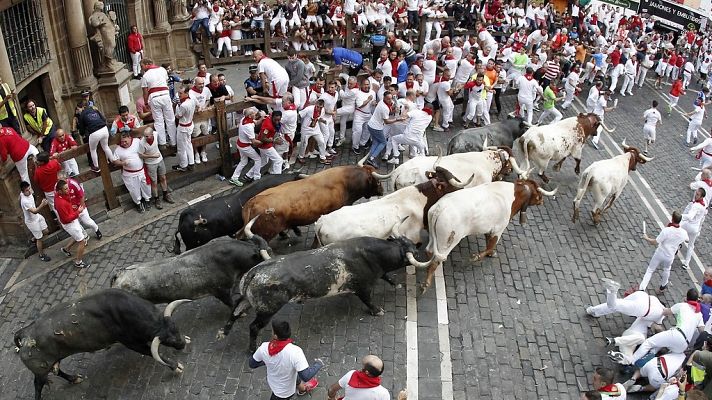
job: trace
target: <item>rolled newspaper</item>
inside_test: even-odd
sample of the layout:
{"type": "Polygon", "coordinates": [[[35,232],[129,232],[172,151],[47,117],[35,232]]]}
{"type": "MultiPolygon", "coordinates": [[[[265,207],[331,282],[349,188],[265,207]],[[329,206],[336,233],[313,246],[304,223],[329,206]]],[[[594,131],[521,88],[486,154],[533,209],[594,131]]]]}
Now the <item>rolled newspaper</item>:
{"type": "Polygon", "coordinates": [[[647,236],[646,231],[646,223],[647,222],[643,221],[643,236],[647,236]]]}
{"type": "Polygon", "coordinates": [[[617,108],[618,102],[619,99],[615,99],[614,102],[613,107],[616,108],[617,108]]]}

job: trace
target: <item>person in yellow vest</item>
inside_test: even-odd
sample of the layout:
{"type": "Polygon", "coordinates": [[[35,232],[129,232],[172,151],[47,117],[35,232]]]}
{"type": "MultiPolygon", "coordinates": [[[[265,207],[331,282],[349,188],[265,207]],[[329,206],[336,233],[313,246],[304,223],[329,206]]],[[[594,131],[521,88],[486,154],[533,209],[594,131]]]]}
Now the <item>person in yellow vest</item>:
{"type": "Polygon", "coordinates": [[[3,82],[2,78],[0,78],[0,126],[13,128],[17,132],[21,132],[18,119],[17,118],[17,112],[14,100],[13,101],[14,93],[7,83],[3,82]]]}
{"type": "Polygon", "coordinates": [[[45,151],[49,152],[52,141],[54,138],[56,129],[51,118],[50,118],[46,109],[41,107],[37,107],[34,100],[31,99],[26,102],[25,107],[24,119],[29,132],[38,138],[41,146],[45,151]]]}

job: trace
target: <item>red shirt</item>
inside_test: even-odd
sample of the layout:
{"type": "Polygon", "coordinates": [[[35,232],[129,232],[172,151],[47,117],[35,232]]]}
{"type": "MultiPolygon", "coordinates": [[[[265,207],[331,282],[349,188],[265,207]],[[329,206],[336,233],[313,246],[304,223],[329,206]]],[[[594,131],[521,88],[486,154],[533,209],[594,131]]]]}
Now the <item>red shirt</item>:
{"type": "Polygon", "coordinates": [[[690,31],[689,30],[686,34],[687,43],[690,44],[692,44],[694,41],[696,36],[694,32],[690,31]]]}
{"type": "Polygon", "coordinates": [[[619,49],[615,49],[610,55],[612,65],[615,67],[616,66],[620,63],[621,55],[620,51],[617,50],[619,49]]]}
{"type": "MultiPolygon", "coordinates": [[[[258,136],[258,140],[266,138],[274,139],[276,132],[271,116],[263,120],[260,130],[260,134],[258,136]],[[267,132],[265,135],[265,130],[267,132]]],[[[264,143],[259,146],[260,149],[267,149],[273,147],[273,142],[267,142],[269,143],[264,143]]]]}
{"type": "Polygon", "coordinates": [[[72,148],[73,146],[77,146],[76,141],[69,135],[65,133],[65,138],[64,142],[60,142],[55,136],[51,144],[50,154],[61,153],[72,148]]]}
{"type": "Polygon", "coordinates": [[[46,164],[42,165],[38,165],[35,170],[34,176],[34,180],[43,192],[53,192],[58,179],[57,174],[62,168],[60,163],[56,160],[52,159],[46,164]]]}
{"type": "Polygon", "coordinates": [[[127,45],[129,52],[134,53],[139,52],[143,50],[143,39],[141,33],[129,33],[127,40],[127,45]]]}
{"type": "Polygon", "coordinates": [[[675,65],[676,67],[680,68],[684,65],[686,60],[685,59],[683,56],[678,56],[675,65]]]}
{"type": "Polygon", "coordinates": [[[0,159],[4,162],[7,160],[8,154],[13,161],[13,162],[17,162],[23,158],[29,149],[30,143],[19,135],[13,128],[5,127],[0,128],[0,159]]]}
{"type": "Polygon", "coordinates": [[[69,192],[67,196],[72,206],[75,210],[81,205],[84,198],[84,191],[80,183],[76,180],[72,178],[68,178],[66,179],[68,186],[68,192],[69,192]]]}
{"type": "Polygon", "coordinates": [[[70,223],[75,220],[79,217],[79,213],[73,208],[68,198],[63,195],[56,193],[54,206],[58,216],[61,223],[65,225],[70,223]]]}
{"type": "Polygon", "coordinates": [[[670,93],[671,96],[678,97],[682,94],[682,81],[680,80],[676,80],[673,84],[670,93]]]}

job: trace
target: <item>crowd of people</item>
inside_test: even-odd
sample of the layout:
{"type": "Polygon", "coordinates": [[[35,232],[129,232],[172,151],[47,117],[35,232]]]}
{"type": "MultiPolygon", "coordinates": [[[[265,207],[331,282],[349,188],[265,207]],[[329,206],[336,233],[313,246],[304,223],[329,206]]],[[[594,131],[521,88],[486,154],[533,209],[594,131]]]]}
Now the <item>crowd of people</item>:
{"type": "MultiPolygon", "coordinates": [[[[679,109],[691,117],[685,141],[701,160],[703,169],[690,187],[696,192],[693,201],[655,238],[644,239],[658,248],[637,291],[618,299],[619,283],[606,281],[607,302],[586,310],[595,317],[617,312],[637,317],[630,329],[608,342],[621,350],[609,354],[614,361],[627,365],[634,376],[624,383],[616,383],[614,371],[600,367],[593,378],[595,390],[584,393],[584,399],[625,399],[626,392],[657,391],[657,399],[673,399],[687,390],[687,399],[703,398],[690,386],[699,385],[712,399],[711,375],[700,381],[698,365],[712,365],[709,306],[712,301],[712,271],[707,272],[702,294],[691,288],[683,302],[666,309],[657,298],[644,292],[655,270],[661,267],[663,276],[658,292],[665,291],[675,251],[683,241],[688,243],[684,266],[688,267],[712,194],[712,138],[698,144],[698,134],[708,106],[712,52],[709,34],[691,29],[676,33],[659,30],[653,18],[626,14],[622,9],[605,4],[584,7],[573,1],[563,13],[549,4],[503,3],[499,0],[452,2],[407,0],[383,1],[278,1],[272,7],[256,0],[246,2],[198,0],[193,9],[193,40],[214,40],[216,56],[246,54],[255,60],[244,83],[245,93],[237,95],[223,74],[210,74],[202,63],[193,79],[185,79],[168,64],[159,66],[143,54],[143,40],[135,28],[130,38],[134,77],[141,80],[142,95],[137,99],[135,115],[125,105],[108,121],[86,92],[77,106],[70,133],[53,123],[48,111],[30,99],[17,109],[6,84],[0,83],[0,157],[13,159],[21,177],[21,203],[26,223],[35,238],[40,260],[49,261],[42,244],[47,225],[39,210],[49,206],[72,239],[60,252],[74,259],[76,267],[88,267],[82,256],[90,228],[100,240],[101,232],[86,210],[81,184],[72,177],[80,173],[76,160],[60,156],[83,142],[89,144],[90,169],[100,173],[97,149],[101,147],[108,161],[122,169],[122,178],[139,213],[161,205],[161,201],[172,202],[164,160],[175,152],[174,170],[184,172],[209,159],[205,148],[193,148],[191,139],[213,133],[216,125],[209,120],[194,121],[195,114],[219,102],[245,100],[254,105],[228,118],[237,131],[236,149],[240,159],[229,181],[237,187],[261,178],[262,173],[278,174],[289,167],[295,150],[299,165],[314,159],[327,167],[340,151],[351,151],[375,168],[400,163],[402,151],[413,157],[428,154],[427,132],[452,132],[453,127],[487,126],[503,113],[502,95],[516,91],[516,107],[511,113],[530,124],[556,123],[563,118],[560,109],[572,108],[580,93],[585,91],[582,108],[604,120],[606,113],[615,110],[618,100],[634,95],[647,80],[668,93],[670,100],[661,114],[657,100],[642,113],[645,153],[650,152],[664,113],[679,109]],[[240,40],[262,35],[267,22],[274,35],[285,38],[286,64],[267,57],[259,45],[240,45],[240,40]],[[333,39],[344,35],[347,21],[370,42],[370,52],[336,46],[333,39]],[[663,317],[675,317],[676,328],[647,337],[648,329],[662,322],[663,317]],[[328,50],[330,66],[299,52],[318,48],[328,50]],[[37,146],[20,137],[18,119],[22,117],[37,146]],[[698,91],[693,104],[677,104],[688,89],[698,91]],[[43,190],[45,199],[36,206],[30,182],[43,190]],[[421,21],[426,16],[423,44],[413,43],[421,21]],[[120,135],[120,145],[112,151],[108,138],[120,135]],[[27,171],[27,161],[34,158],[36,166],[33,178],[27,171]],[[153,123],[138,138],[136,128],[153,123]],[[698,351],[689,356],[688,344],[698,351]],[[432,18],[454,16],[454,21],[432,18]]],[[[290,344],[288,324],[274,322],[274,338],[254,354],[250,366],[267,365],[269,384],[276,398],[289,398],[296,391],[311,391],[319,365],[309,366],[297,347],[290,344]],[[291,385],[298,377],[307,385],[291,385]]],[[[363,388],[376,388],[383,364],[371,355],[359,371],[349,373],[328,391],[331,399],[342,388],[363,388]]],[[[601,132],[590,142],[597,150],[601,132]]],[[[381,387],[378,398],[389,398],[381,387]]]]}

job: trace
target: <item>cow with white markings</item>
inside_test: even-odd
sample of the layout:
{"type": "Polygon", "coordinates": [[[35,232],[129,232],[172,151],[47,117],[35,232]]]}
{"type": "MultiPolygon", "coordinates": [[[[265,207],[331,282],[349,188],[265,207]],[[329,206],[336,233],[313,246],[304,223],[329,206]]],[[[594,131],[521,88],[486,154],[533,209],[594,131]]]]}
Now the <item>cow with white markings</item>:
{"type": "Polygon", "coordinates": [[[431,257],[429,261],[422,263],[416,262],[412,265],[419,267],[428,267],[427,278],[421,286],[424,291],[430,286],[434,272],[464,237],[485,234],[486,247],[484,251],[473,255],[473,260],[478,261],[487,256],[495,256],[497,243],[512,218],[519,212],[522,225],[527,220],[526,213],[528,207],[543,204],[543,195],[554,196],[557,190],[547,191],[541,188],[532,180],[517,179],[514,183],[506,182],[491,182],[476,187],[463,189],[446,195],[433,206],[428,213],[429,241],[426,250],[431,257]]]}
{"type": "Polygon", "coordinates": [[[582,150],[584,144],[588,137],[596,136],[600,128],[612,133],[615,129],[608,129],[596,114],[591,113],[587,114],[581,113],[577,116],[564,119],[555,124],[532,127],[520,138],[515,143],[514,148],[522,151],[526,170],[530,169],[530,162],[538,169],[538,174],[545,183],[550,179],[544,174],[550,160],[555,160],[554,171],[559,171],[565,159],[570,156],[576,161],[575,174],[579,175],[582,150]]]}
{"type": "Polygon", "coordinates": [[[474,174],[464,183],[442,167],[437,167],[431,178],[426,182],[400,189],[382,198],[372,201],[351,206],[347,206],[320,217],[315,224],[316,237],[314,241],[323,245],[356,237],[367,236],[385,239],[390,235],[392,226],[404,220],[399,229],[401,234],[415,243],[420,243],[420,231],[427,226],[427,212],[440,198],[449,193],[467,186],[474,178],[474,174]]]}
{"type": "Polygon", "coordinates": [[[580,204],[586,193],[590,189],[594,199],[593,209],[591,213],[594,224],[599,224],[603,213],[611,207],[616,199],[620,196],[628,181],[630,171],[636,171],[637,165],[645,163],[653,159],[642,154],[639,149],[626,145],[625,140],[621,143],[625,153],[609,159],[597,161],[586,168],[580,178],[576,197],[573,202],[574,208],[572,222],[576,222],[579,216],[580,204]],[[609,199],[605,207],[603,207],[605,200],[609,199]]]}

